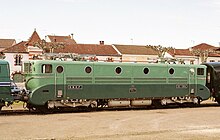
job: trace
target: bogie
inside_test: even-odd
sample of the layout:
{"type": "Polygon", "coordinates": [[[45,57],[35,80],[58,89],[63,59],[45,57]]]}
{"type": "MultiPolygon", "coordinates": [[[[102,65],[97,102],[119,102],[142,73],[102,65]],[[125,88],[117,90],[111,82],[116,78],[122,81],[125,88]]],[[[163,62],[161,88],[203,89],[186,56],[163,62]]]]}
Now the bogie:
{"type": "Polygon", "coordinates": [[[202,100],[198,97],[189,97],[185,96],[187,97],[173,97],[169,98],[153,99],[110,99],[88,100],[84,99],[66,100],[46,101],[48,102],[44,105],[42,106],[36,106],[34,107],[30,105],[27,107],[32,110],[37,110],[41,112],[50,113],[56,110],[62,110],[66,108],[84,109],[91,110],[95,110],[98,108],[136,108],[136,107],[140,108],[144,108],[153,106],[160,107],[173,104],[192,104],[196,104],[194,105],[200,104],[200,100],[202,100]]]}

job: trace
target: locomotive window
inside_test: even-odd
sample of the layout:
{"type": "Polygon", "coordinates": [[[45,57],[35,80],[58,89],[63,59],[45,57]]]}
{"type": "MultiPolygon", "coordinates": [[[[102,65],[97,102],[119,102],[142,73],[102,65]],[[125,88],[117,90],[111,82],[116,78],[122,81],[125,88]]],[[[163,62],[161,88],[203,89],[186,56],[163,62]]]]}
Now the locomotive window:
{"type": "Polygon", "coordinates": [[[198,68],[197,71],[197,75],[204,75],[204,68],[198,68]]]}
{"type": "Polygon", "coordinates": [[[149,69],[148,68],[144,68],[144,71],[143,69],[144,74],[148,74],[149,73],[149,69]]]}
{"type": "Polygon", "coordinates": [[[207,77],[207,83],[211,83],[211,74],[212,73],[208,72],[207,77]]]}
{"type": "Polygon", "coordinates": [[[52,65],[50,64],[43,64],[42,67],[42,73],[52,73],[52,65]]]}
{"type": "Polygon", "coordinates": [[[169,72],[171,75],[174,74],[174,70],[175,69],[171,68],[170,67],[169,72]]]}
{"type": "Polygon", "coordinates": [[[58,66],[57,69],[56,69],[58,73],[62,73],[63,71],[63,67],[62,66],[58,66]]]}
{"type": "Polygon", "coordinates": [[[122,69],[119,67],[118,66],[115,70],[116,73],[119,74],[121,73],[122,69]]]}
{"type": "Polygon", "coordinates": [[[91,73],[92,69],[90,66],[87,66],[85,69],[86,74],[87,73],[91,73]]]}

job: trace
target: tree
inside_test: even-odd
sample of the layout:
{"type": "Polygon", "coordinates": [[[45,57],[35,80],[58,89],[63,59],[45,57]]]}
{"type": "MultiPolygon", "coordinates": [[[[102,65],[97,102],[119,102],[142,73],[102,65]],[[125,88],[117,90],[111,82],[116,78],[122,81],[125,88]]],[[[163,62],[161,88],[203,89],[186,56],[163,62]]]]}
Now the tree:
{"type": "Polygon", "coordinates": [[[206,62],[209,55],[211,53],[216,52],[212,49],[204,50],[196,49],[192,49],[191,52],[193,55],[199,56],[200,59],[201,57],[201,63],[202,63],[206,62]]]}
{"type": "Polygon", "coordinates": [[[43,50],[43,53],[49,53],[47,52],[52,53],[54,52],[54,49],[60,48],[64,48],[65,46],[65,44],[64,43],[56,42],[48,42],[50,43],[46,42],[44,39],[38,42],[35,42],[34,45],[34,47],[37,47],[43,50]]]}
{"type": "Polygon", "coordinates": [[[48,49],[47,44],[47,43],[43,38],[41,41],[35,42],[33,46],[36,47],[37,47],[43,50],[43,53],[47,52],[47,47],[48,49]]]}
{"type": "Polygon", "coordinates": [[[160,45],[156,46],[148,45],[145,47],[149,47],[156,51],[157,51],[159,59],[160,58],[164,58],[165,53],[174,48],[170,47],[163,47],[160,45]]]}
{"type": "Polygon", "coordinates": [[[64,43],[55,42],[51,42],[50,44],[49,42],[49,47],[50,53],[53,53],[54,51],[54,49],[60,48],[64,48],[65,47],[64,43]]]}

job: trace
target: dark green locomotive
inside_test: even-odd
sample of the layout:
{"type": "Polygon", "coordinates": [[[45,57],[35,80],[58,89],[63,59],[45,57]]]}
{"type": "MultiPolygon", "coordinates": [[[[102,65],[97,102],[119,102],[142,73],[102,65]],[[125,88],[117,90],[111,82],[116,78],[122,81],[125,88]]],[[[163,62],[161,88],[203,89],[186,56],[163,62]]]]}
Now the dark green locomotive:
{"type": "Polygon", "coordinates": [[[197,104],[201,101],[209,98],[210,94],[209,89],[205,86],[206,82],[206,66],[202,65],[189,65],[167,64],[157,64],[135,63],[123,63],[99,62],[62,61],[37,60],[33,61],[25,62],[23,70],[26,80],[26,88],[29,92],[27,102],[29,108],[37,108],[43,106],[47,108],[76,107],[80,106],[95,107],[118,107],[147,106],[156,103],[160,103],[164,105],[171,103],[182,103],[189,102],[197,104]]]}
{"type": "Polygon", "coordinates": [[[1,108],[7,104],[11,104],[13,102],[13,98],[11,94],[11,89],[10,78],[10,74],[9,63],[7,61],[1,60],[0,61],[0,111],[1,109],[1,108]]]}
{"type": "Polygon", "coordinates": [[[210,89],[211,95],[214,99],[215,97],[215,99],[220,105],[220,63],[218,62],[212,62],[208,63],[205,63],[203,64],[207,66],[206,86],[210,89]]]}

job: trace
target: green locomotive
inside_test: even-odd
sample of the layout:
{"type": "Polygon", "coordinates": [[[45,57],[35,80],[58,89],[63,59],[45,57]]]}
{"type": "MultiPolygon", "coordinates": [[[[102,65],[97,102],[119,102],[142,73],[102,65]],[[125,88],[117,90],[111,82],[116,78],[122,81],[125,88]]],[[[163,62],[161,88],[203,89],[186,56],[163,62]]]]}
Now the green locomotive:
{"type": "Polygon", "coordinates": [[[68,61],[40,60],[34,60],[23,63],[23,73],[25,74],[26,88],[28,91],[27,98],[28,108],[41,108],[52,109],[66,107],[125,107],[148,106],[159,103],[163,105],[171,103],[191,103],[198,104],[203,100],[210,98],[210,92],[206,85],[206,65],[190,65],[168,64],[125,63],[103,62],[68,61]]]}
{"type": "Polygon", "coordinates": [[[0,60],[0,109],[1,111],[2,107],[6,105],[7,102],[7,105],[11,104],[13,101],[14,100],[12,95],[11,94],[11,86],[10,73],[9,64],[8,62],[4,60],[0,60]]]}

